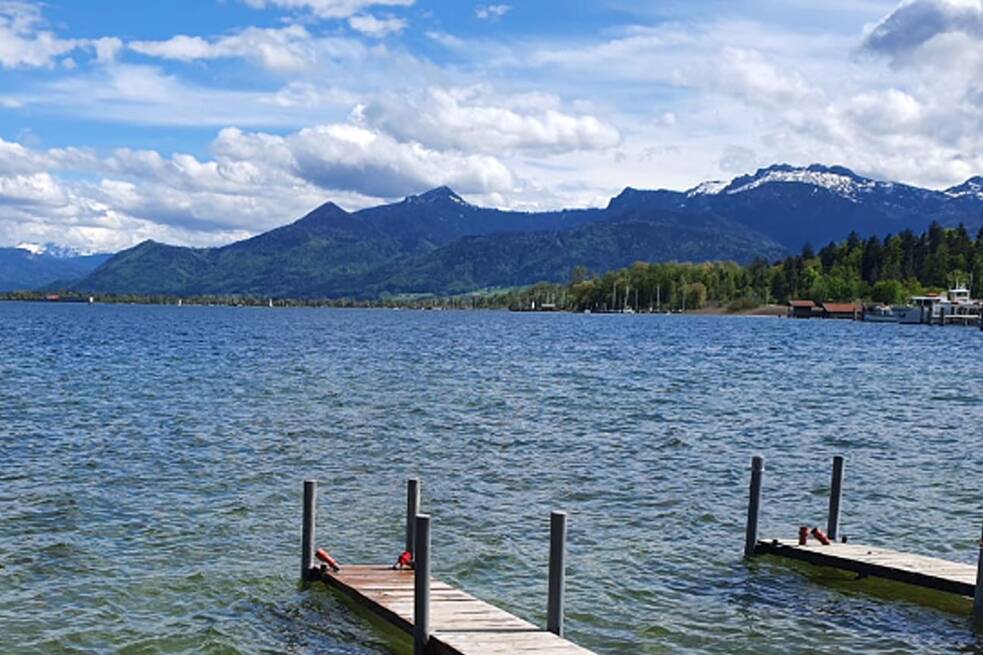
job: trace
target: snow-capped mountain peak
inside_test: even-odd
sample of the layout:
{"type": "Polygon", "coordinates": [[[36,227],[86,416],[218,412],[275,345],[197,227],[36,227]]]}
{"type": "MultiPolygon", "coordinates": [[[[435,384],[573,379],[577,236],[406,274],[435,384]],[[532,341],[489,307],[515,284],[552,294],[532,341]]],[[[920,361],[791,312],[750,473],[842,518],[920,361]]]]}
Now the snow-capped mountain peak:
{"type": "Polygon", "coordinates": [[[432,204],[439,202],[451,202],[466,207],[471,205],[464,200],[448,186],[441,186],[421,194],[408,196],[405,200],[405,202],[421,204],[428,203],[432,204]]]}
{"type": "Polygon", "coordinates": [[[873,191],[879,187],[887,189],[892,185],[859,176],[846,168],[838,166],[826,166],[815,164],[805,167],[796,167],[785,164],[780,164],[758,170],[755,174],[736,178],[719,192],[732,195],[746,192],[770,183],[798,183],[824,189],[855,201],[858,194],[873,191]]]}
{"type": "Polygon", "coordinates": [[[959,185],[950,188],[945,191],[946,195],[955,198],[972,197],[983,200],[983,176],[976,176],[959,185]]]}
{"type": "Polygon", "coordinates": [[[686,197],[691,197],[701,195],[714,195],[719,193],[725,189],[731,182],[720,180],[711,180],[709,181],[704,181],[686,192],[686,197]]]}
{"type": "Polygon", "coordinates": [[[15,248],[29,252],[34,255],[41,255],[45,253],[46,249],[43,245],[26,242],[23,242],[16,245],[15,248]]]}
{"type": "Polygon", "coordinates": [[[17,249],[24,250],[35,256],[45,255],[51,257],[59,259],[67,259],[90,254],[69,246],[50,243],[39,244],[28,242],[23,242],[15,246],[17,249]]]}

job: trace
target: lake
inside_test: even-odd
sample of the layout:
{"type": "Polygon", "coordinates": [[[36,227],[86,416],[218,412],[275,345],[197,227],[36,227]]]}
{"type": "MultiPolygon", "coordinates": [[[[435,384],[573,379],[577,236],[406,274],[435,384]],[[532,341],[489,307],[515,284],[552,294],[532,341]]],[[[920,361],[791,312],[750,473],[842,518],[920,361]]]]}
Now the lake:
{"type": "Polygon", "coordinates": [[[861,581],[774,560],[742,561],[749,461],[755,453],[766,457],[761,535],[793,538],[798,524],[825,525],[831,457],[842,453],[847,463],[841,531],[855,540],[974,563],[983,511],[983,371],[979,365],[983,333],[971,329],[734,317],[592,315],[0,303],[0,653],[392,653],[391,639],[324,589],[298,590],[302,479],[319,478],[318,542],[342,562],[392,562],[402,549],[406,477],[423,478],[423,507],[433,515],[434,574],[538,624],[545,622],[549,510],[569,511],[567,637],[600,653],[983,653],[968,617],[968,603],[946,604],[861,581]]]}

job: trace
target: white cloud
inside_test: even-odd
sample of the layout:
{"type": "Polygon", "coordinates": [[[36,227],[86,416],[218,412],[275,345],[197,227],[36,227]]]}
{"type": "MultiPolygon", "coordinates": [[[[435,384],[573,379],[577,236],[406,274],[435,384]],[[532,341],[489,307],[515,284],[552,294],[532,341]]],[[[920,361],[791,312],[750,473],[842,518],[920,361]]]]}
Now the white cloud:
{"type": "Polygon", "coordinates": [[[502,17],[511,10],[511,6],[507,4],[494,4],[490,5],[476,5],[475,12],[476,17],[482,20],[494,20],[502,17]]]}
{"type": "Polygon", "coordinates": [[[369,7],[378,6],[411,6],[415,0],[243,0],[246,4],[255,8],[276,7],[283,9],[307,11],[320,18],[344,18],[358,13],[369,7]]]}
{"type": "Polygon", "coordinates": [[[904,59],[932,40],[945,35],[962,34],[977,39],[983,38],[983,0],[906,0],[870,30],[863,43],[863,48],[871,52],[888,55],[897,59],[904,59]]]}
{"type": "Polygon", "coordinates": [[[339,189],[379,198],[394,198],[439,185],[450,185],[464,193],[507,192],[515,181],[509,169],[496,158],[484,155],[472,155],[434,150],[414,142],[399,141],[381,131],[340,123],[307,128],[285,137],[266,134],[248,134],[232,128],[221,131],[215,145],[216,153],[225,158],[235,157],[260,163],[267,162],[323,189],[339,189]]]}
{"type": "Polygon", "coordinates": [[[19,175],[0,177],[0,206],[21,205],[44,205],[57,207],[65,204],[66,200],[65,194],[49,173],[39,172],[28,175],[19,175]]]}
{"type": "Polygon", "coordinates": [[[189,61],[228,58],[243,58],[269,70],[280,71],[300,70],[316,62],[316,50],[310,34],[301,25],[291,25],[283,28],[273,29],[250,27],[233,34],[209,40],[196,36],[178,35],[163,41],[132,41],[127,44],[129,49],[148,56],[183,61],[189,61]]]}
{"type": "Polygon", "coordinates": [[[322,201],[323,192],[275,169],[259,170],[247,161],[202,161],[180,153],[166,159],[156,152],[121,149],[105,159],[78,149],[33,150],[0,139],[0,208],[0,233],[5,241],[55,241],[88,250],[115,250],[148,238],[200,245],[228,242],[285,222],[322,201]],[[60,170],[71,174],[61,177],[60,170]]]}
{"type": "Polygon", "coordinates": [[[719,75],[716,81],[719,86],[748,102],[774,108],[801,107],[824,101],[824,94],[820,89],[806,81],[802,75],[786,66],[783,62],[771,60],[758,50],[729,48],[722,50],[719,75]]]}
{"type": "Polygon", "coordinates": [[[6,68],[29,67],[33,68],[51,67],[56,58],[72,51],[83,43],[72,39],[61,39],[49,31],[41,29],[44,23],[39,6],[24,2],[9,1],[0,3],[0,66],[6,68]]]}
{"type": "Polygon", "coordinates": [[[523,151],[558,153],[580,150],[602,150],[618,145],[621,136],[615,127],[590,115],[572,115],[559,111],[559,98],[541,94],[521,95],[510,98],[495,98],[483,87],[455,88],[440,88],[432,87],[416,98],[392,95],[381,97],[360,109],[359,116],[365,121],[401,139],[419,141],[440,149],[454,149],[492,153],[523,151]]]}
{"type": "Polygon", "coordinates": [[[425,36],[429,39],[445,47],[452,49],[463,49],[466,45],[465,41],[455,36],[445,32],[430,30],[425,32],[425,36]]]}
{"type": "Polygon", "coordinates": [[[52,68],[56,63],[68,70],[74,70],[78,63],[73,57],[63,57],[78,50],[94,52],[98,63],[112,62],[122,45],[120,39],[113,37],[105,37],[94,39],[64,39],[48,30],[40,5],[14,0],[0,0],[0,68],[52,68]]]}
{"type": "Polygon", "coordinates": [[[393,17],[389,17],[381,19],[369,14],[357,15],[349,17],[348,22],[351,28],[370,37],[381,38],[389,34],[401,32],[407,25],[406,21],[402,19],[393,17]]]}
{"type": "Polygon", "coordinates": [[[29,174],[42,170],[47,160],[35,152],[18,143],[10,142],[0,139],[0,175],[8,175],[29,174]]]}
{"type": "Polygon", "coordinates": [[[91,41],[91,45],[95,50],[98,63],[110,63],[116,60],[117,54],[123,49],[123,43],[121,39],[114,37],[104,37],[91,41]]]}
{"type": "Polygon", "coordinates": [[[167,156],[152,150],[118,149],[107,156],[76,149],[34,150],[0,139],[0,231],[4,241],[53,241],[89,250],[120,249],[147,238],[197,245],[224,243],[287,223],[329,199],[355,209],[448,183],[462,193],[507,197],[517,185],[517,179],[506,165],[493,156],[431,149],[416,142],[400,141],[382,132],[348,123],[333,123],[307,128],[285,135],[223,129],[212,144],[213,158],[207,161],[182,152],[167,156]]]}
{"type": "Polygon", "coordinates": [[[865,125],[873,133],[902,133],[906,131],[918,129],[919,123],[924,117],[924,108],[918,100],[908,93],[895,89],[886,89],[877,91],[861,92],[842,103],[841,111],[858,125],[865,125]]]}
{"type": "Polygon", "coordinates": [[[293,127],[337,114],[339,118],[348,114],[357,97],[344,90],[298,82],[270,91],[237,90],[191,84],[172,74],[165,73],[156,67],[117,63],[101,67],[87,74],[61,78],[38,85],[34,89],[0,97],[0,104],[34,108],[35,112],[141,125],[168,126],[210,126],[221,127],[229,125],[293,127]]]}

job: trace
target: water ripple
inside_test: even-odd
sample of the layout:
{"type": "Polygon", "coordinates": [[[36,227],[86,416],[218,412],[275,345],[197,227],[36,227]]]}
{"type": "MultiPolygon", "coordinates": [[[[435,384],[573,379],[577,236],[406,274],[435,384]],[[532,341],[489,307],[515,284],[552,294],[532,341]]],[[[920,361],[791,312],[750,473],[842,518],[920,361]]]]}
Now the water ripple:
{"type": "Polygon", "coordinates": [[[741,562],[748,459],[757,452],[767,457],[762,533],[789,537],[801,523],[823,524],[831,455],[848,457],[843,530],[852,537],[972,563],[980,517],[978,427],[983,416],[978,331],[835,322],[676,316],[608,316],[57,305],[2,303],[0,321],[0,653],[389,653],[406,645],[325,590],[299,591],[296,582],[300,479],[320,478],[319,537],[342,561],[394,559],[401,545],[403,480],[415,474],[424,477],[424,506],[434,517],[435,570],[443,578],[534,621],[544,622],[549,509],[570,511],[568,636],[601,653],[983,653],[966,617],[965,602],[774,561],[741,562]]]}

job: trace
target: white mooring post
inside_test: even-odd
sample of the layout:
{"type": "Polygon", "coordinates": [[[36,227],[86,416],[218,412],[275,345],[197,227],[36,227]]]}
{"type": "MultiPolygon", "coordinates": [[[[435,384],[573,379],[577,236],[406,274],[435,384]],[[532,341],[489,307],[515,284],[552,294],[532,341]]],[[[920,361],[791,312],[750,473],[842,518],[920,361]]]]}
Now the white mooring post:
{"type": "Polygon", "coordinates": [[[431,518],[427,515],[416,515],[415,520],[415,559],[414,582],[414,624],[413,629],[414,655],[426,655],[430,633],[430,595],[431,561],[430,553],[431,541],[431,518]]]}
{"type": "Polygon", "coordinates": [[[755,455],[752,459],[746,534],[746,540],[744,554],[745,558],[753,557],[758,538],[758,529],[762,476],[764,465],[764,459],[755,455]]]}
{"type": "Polygon", "coordinates": [[[836,455],[833,459],[833,467],[832,472],[827,531],[829,539],[836,541],[839,539],[839,526],[842,491],[844,468],[844,458],[836,455]]]}
{"type": "Polygon", "coordinates": [[[303,514],[302,535],[301,582],[307,582],[310,578],[314,562],[315,544],[316,538],[315,533],[317,485],[317,480],[306,480],[303,484],[303,514]]]}
{"type": "Polygon", "coordinates": [[[560,511],[552,511],[550,518],[550,543],[547,622],[547,630],[561,637],[563,636],[565,581],[565,545],[567,529],[567,513],[560,511]]]}

